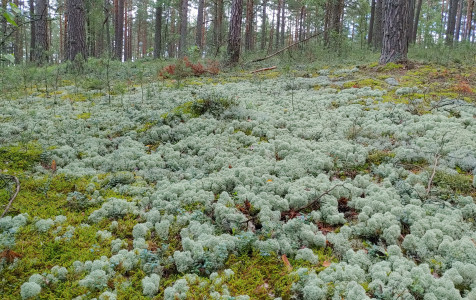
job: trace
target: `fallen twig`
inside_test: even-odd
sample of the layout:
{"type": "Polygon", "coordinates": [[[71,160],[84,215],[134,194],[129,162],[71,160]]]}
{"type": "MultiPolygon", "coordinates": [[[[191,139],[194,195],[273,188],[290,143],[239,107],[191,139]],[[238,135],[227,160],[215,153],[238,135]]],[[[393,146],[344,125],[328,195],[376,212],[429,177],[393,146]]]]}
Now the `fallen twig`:
{"type": "Polygon", "coordinates": [[[251,73],[251,74],[265,71],[272,70],[277,68],[276,66],[272,66],[272,67],[263,68],[261,69],[255,70],[249,73],[251,73]]]}
{"type": "Polygon", "coordinates": [[[326,191],[320,195],[315,199],[308,204],[293,211],[298,212],[299,212],[313,206],[314,205],[319,202],[322,197],[329,194],[330,192],[336,188],[341,186],[347,189],[349,189],[343,185],[345,184],[340,184],[336,185],[330,189],[326,191]]]}
{"type": "Polygon", "coordinates": [[[6,207],[4,211],[0,217],[1,218],[3,218],[6,213],[7,213],[10,208],[12,204],[14,199],[15,199],[18,194],[20,190],[20,184],[19,180],[16,176],[10,175],[3,175],[1,176],[6,176],[10,177],[15,181],[16,187],[15,193],[12,196],[9,201],[9,202],[6,207]]]}
{"type": "Polygon", "coordinates": [[[436,173],[436,170],[438,165],[438,161],[441,156],[441,155],[437,153],[435,156],[435,162],[434,160],[433,170],[429,180],[428,183],[426,191],[426,195],[428,198],[429,193],[430,193],[433,180],[436,173]]]}
{"type": "Polygon", "coordinates": [[[320,35],[323,32],[319,32],[307,38],[294,43],[283,48],[274,53],[262,58],[257,59],[250,62],[257,62],[265,60],[275,56],[296,45],[309,40],[320,35]]]}

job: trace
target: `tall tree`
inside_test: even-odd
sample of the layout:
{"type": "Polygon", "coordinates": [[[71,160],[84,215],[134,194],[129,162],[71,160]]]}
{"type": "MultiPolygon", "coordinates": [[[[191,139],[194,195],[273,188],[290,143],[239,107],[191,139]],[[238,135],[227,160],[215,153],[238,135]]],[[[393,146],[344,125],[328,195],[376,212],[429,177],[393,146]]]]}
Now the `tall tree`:
{"type": "Polygon", "coordinates": [[[383,1],[385,0],[376,0],[375,15],[375,17],[373,29],[373,44],[374,50],[380,50],[382,46],[383,32],[383,1]]]}
{"type": "Polygon", "coordinates": [[[35,56],[35,60],[39,63],[43,63],[48,61],[49,41],[48,36],[49,38],[48,29],[48,0],[37,0],[36,7],[36,14],[37,18],[36,22],[36,35],[35,39],[36,43],[35,56]]]}
{"type": "Polygon", "coordinates": [[[35,8],[35,4],[34,0],[29,0],[29,14],[31,19],[30,28],[30,52],[29,57],[30,61],[34,61],[35,60],[36,38],[36,21],[35,8]]]}
{"type": "Polygon", "coordinates": [[[263,0],[262,7],[262,15],[261,34],[261,42],[260,49],[263,51],[266,47],[266,37],[267,19],[267,11],[266,13],[267,5],[267,0],[263,0]]]}
{"type": "Polygon", "coordinates": [[[468,0],[467,11],[466,23],[465,34],[464,33],[465,39],[469,40],[471,36],[472,22],[472,18],[475,1],[473,0],[468,0]]]}
{"type": "Polygon", "coordinates": [[[456,22],[455,35],[454,39],[456,40],[454,41],[459,41],[461,30],[462,13],[463,1],[461,0],[458,4],[456,22]]]}
{"type": "Polygon", "coordinates": [[[412,37],[411,40],[413,44],[414,42],[415,44],[418,31],[419,20],[421,12],[422,6],[422,0],[418,0],[418,1],[416,5],[416,9],[414,19],[413,32],[411,33],[412,35],[412,37]]]}
{"type": "Polygon", "coordinates": [[[368,42],[369,45],[372,45],[374,30],[373,32],[374,27],[375,13],[376,0],[372,0],[371,5],[371,9],[369,25],[368,42]]]}
{"type": "Polygon", "coordinates": [[[124,24],[124,0],[115,0],[115,17],[114,19],[115,23],[114,30],[115,28],[114,47],[114,57],[119,60],[122,60],[123,54],[123,46],[124,24]]]}
{"type": "Polygon", "coordinates": [[[154,58],[159,58],[161,55],[162,38],[161,34],[162,28],[162,20],[163,8],[163,4],[161,0],[156,1],[155,14],[155,26],[154,47],[154,58]]]}
{"type": "Polygon", "coordinates": [[[254,15],[253,17],[254,4],[253,0],[247,0],[246,9],[246,14],[245,35],[245,49],[248,51],[252,50],[253,46],[253,23],[254,15]]]}
{"type": "Polygon", "coordinates": [[[281,18],[280,19],[281,12],[281,8],[283,1],[284,0],[278,0],[277,12],[276,17],[276,30],[275,35],[276,33],[275,42],[275,48],[278,49],[280,44],[280,36],[281,18]]]}
{"type": "Polygon", "coordinates": [[[203,50],[203,34],[204,14],[204,7],[205,1],[203,0],[199,0],[198,6],[197,21],[196,33],[195,44],[202,52],[203,50]]]}
{"type": "Polygon", "coordinates": [[[181,0],[181,7],[179,12],[180,16],[179,15],[180,21],[180,34],[178,50],[179,54],[179,57],[184,57],[186,53],[187,47],[186,43],[187,41],[187,34],[188,28],[187,30],[188,18],[188,0],[181,0]]]}
{"type": "Polygon", "coordinates": [[[409,4],[407,0],[384,0],[383,3],[384,9],[383,13],[384,27],[381,56],[379,62],[381,64],[386,64],[390,62],[403,61],[407,59],[408,45],[407,30],[406,32],[409,9],[409,4]]]}
{"type": "Polygon", "coordinates": [[[229,33],[228,44],[227,49],[228,63],[232,64],[236,64],[239,60],[240,55],[241,39],[242,14],[243,8],[243,0],[232,0],[231,13],[230,23],[229,28],[229,33]]]}
{"type": "Polygon", "coordinates": [[[447,24],[446,37],[445,41],[447,45],[452,45],[454,40],[454,36],[456,24],[456,20],[457,14],[458,4],[459,0],[450,0],[449,5],[448,20],[447,24]]]}
{"type": "Polygon", "coordinates": [[[215,53],[218,54],[219,50],[222,45],[223,41],[223,25],[224,5],[223,0],[214,0],[213,13],[213,42],[215,49],[215,53]]]}
{"type": "Polygon", "coordinates": [[[85,19],[85,13],[84,0],[67,0],[66,13],[68,19],[67,32],[66,55],[66,59],[73,61],[77,55],[81,55],[84,60],[86,57],[86,42],[85,19]]]}

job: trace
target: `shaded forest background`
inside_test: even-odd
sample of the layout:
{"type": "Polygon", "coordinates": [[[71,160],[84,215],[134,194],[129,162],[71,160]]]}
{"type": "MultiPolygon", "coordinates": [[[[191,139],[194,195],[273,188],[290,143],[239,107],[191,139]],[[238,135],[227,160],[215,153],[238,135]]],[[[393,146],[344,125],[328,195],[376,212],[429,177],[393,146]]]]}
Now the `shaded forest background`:
{"type": "MultiPolygon", "coordinates": [[[[0,53],[4,63],[58,63],[78,57],[108,57],[123,61],[153,58],[205,57],[232,62],[237,62],[244,57],[264,57],[295,43],[292,49],[303,51],[305,57],[312,59],[316,56],[316,49],[326,50],[341,56],[359,49],[381,52],[385,22],[389,21],[385,11],[385,0],[223,0],[57,0],[15,0],[11,2],[2,0],[2,16],[0,22],[0,53]]],[[[471,48],[476,39],[475,22],[473,18],[475,0],[405,0],[404,43],[427,49],[435,46],[460,47],[471,48]]]]}

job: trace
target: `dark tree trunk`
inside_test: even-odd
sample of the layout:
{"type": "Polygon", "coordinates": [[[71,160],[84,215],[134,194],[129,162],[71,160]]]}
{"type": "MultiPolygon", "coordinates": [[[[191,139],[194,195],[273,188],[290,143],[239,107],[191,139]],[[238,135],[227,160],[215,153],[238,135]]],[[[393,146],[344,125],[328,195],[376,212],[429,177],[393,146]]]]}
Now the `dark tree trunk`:
{"type": "Polygon", "coordinates": [[[246,11],[246,15],[245,36],[245,48],[247,51],[251,51],[253,47],[253,20],[254,18],[253,13],[254,5],[253,0],[247,0],[246,11]]]}
{"type": "Polygon", "coordinates": [[[263,8],[262,13],[262,17],[261,36],[261,43],[260,48],[262,51],[265,50],[266,46],[266,39],[267,17],[266,13],[267,5],[267,0],[263,0],[263,5],[262,3],[263,8]]]}
{"type": "Polygon", "coordinates": [[[385,0],[376,0],[375,17],[373,32],[373,46],[376,51],[380,50],[382,46],[383,32],[383,1],[385,0]]]}
{"type": "Polygon", "coordinates": [[[275,48],[278,49],[280,44],[279,39],[280,41],[280,32],[281,20],[280,16],[281,12],[281,8],[283,0],[278,0],[278,4],[276,18],[276,30],[275,35],[276,33],[275,42],[275,48]]]}
{"type": "Polygon", "coordinates": [[[372,45],[374,24],[375,16],[375,12],[376,0],[372,0],[371,7],[371,12],[369,25],[368,42],[369,45],[372,45]]]}
{"type": "Polygon", "coordinates": [[[282,0],[282,5],[281,10],[282,8],[281,17],[281,25],[280,36],[281,34],[280,41],[281,47],[283,47],[285,43],[285,26],[286,22],[285,17],[285,4],[286,0],[282,0]]]}
{"type": "Polygon", "coordinates": [[[155,18],[155,27],[154,48],[154,58],[159,58],[161,55],[161,42],[162,36],[161,38],[162,24],[162,18],[163,4],[158,1],[156,5],[155,18]]]}
{"type": "Polygon", "coordinates": [[[116,0],[117,4],[115,8],[115,34],[114,53],[114,57],[119,60],[122,60],[123,49],[124,21],[124,0],[116,0]]]}
{"type": "MultiPolygon", "coordinates": [[[[15,30],[14,39],[14,52],[13,50],[15,60],[15,64],[20,64],[23,60],[23,46],[22,31],[25,30],[21,27],[15,30]]],[[[14,4],[18,6],[19,8],[21,7],[18,0],[14,0],[14,4]]],[[[20,19],[18,17],[15,23],[19,24],[20,19]]]]}
{"type": "Polygon", "coordinates": [[[66,15],[68,16],[67,35],[68,37],[66,47],[66,59],[71,61],[75,60],[77,55],[81,55],[84,60],[86,57],[86,46],[85,15],[84,0],[67,0],[66,15]]]}
{"type": "Polygon", "coordinates": [[[465,32],[465,39],[470,40],[471,34],[472,22],[472,18],[474,6],[475,1],[473,0],[468,0],[467,12],[467,16],[465,32]]]}
{"type": "Polygon", "coordinates": [[[41,64],[48,61],[48,53],[49,49],[48,36],[48,0],[38,0],[36,7],[36,14],[37,18],[36,25],[36,42],[35,61],[41,64]]]}
{"type": "Polygon", "coordinates": [[[408,17],[408,6],[409,4],[407,0],[384,0],[384,30],[381,55],[379,62],[381,64],[386,64],[390,62],[403,61],[407,60],[408,42],[406,28],[408,17]]]}
{"type": "Polygon", "coordinates": [[[196,38],[195,45],[202,51],[203,49],[203,34],[204,14],[204,0],[199,0],[198,12],[197,19],[196,38]]]}
{"type": "Polygon", "coordinates": [[[450,0],[449,6],[448,19],[446,34],[446,39],[445,41],[447,45],[452,45],[454,40],[454,36],[456,21],[457,12],[458,4],[459,0],[450,0]]]}
{"type": "Polygon", "coordinates": [[[422,4],[422,0],[418,0],[418,2],[416,5],[416,9],[414,21],[412,36],[412,43],[416,43],[416,39],[418,31],[419,20],[421,12],[422,4]]]}
{"type": "Polygon", "coordinates": [[[458,5],[456,21],[455,36],[455,41],[458,42],[460,37],[461,25],[462,15],[462,11],[463,1],[459,1],[458,5]]]}
{"type": "Polygon", "coordinates": [[[231,8],[231,14],[229,30],[229,35],[227,51],[228,61],[230,64],[234,64],[238,63],[240,57],[241,37],[242,14],[243,6],[243,0],[233,0],[231,8]]]}
{"type": "Polygon", "coordinates": [[[35,60],[36,42],[36,20],[37,18],[35,14],[35,5],[34,0],[29,0],[29,9],[31,21],[30,26],[30,52],[29,56],[31,62],[35,60]]]}
{"type": "Polygon", "coordinates": [[[188,0],[181,0],[181,6],[179,14],[180,14],[179,19],[180,17],[180,34],[178,51],[179,53],[179,57],[184,57],[186,53],[187,49],[187,44],[186,46],[187,38],[187,34],[188,28],[187,30],[188,18],[188,0]]]}
{"type": "Polygon", "coordinates": [[[410,44],[412,41],[412,36],[414,23],[415,7],[415,0],[408,0],[409,10],[407,22],[407,27],[406,31],[407,33],[407,37],[410,44]]]}

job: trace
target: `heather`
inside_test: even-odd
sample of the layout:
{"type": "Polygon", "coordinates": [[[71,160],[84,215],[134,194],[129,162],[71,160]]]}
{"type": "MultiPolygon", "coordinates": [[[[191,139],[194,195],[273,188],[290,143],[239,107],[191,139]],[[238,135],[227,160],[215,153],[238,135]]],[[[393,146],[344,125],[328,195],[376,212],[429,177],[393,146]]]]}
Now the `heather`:
{"type": "MultiPolygon", "coordinates": [[[[109,82],[99,81],[106,74],[97,61],[72,76],[59,66],[34,75],[37,79],[24,77],[24,89],[6,80],[0,105],[0,171],[18,177],[22,188],[5,217],[0,219],[1,293],[4,298],[133,299],[468,299],[476,298],[476,125],[475,70],[473,66],[419,64],[378,66],[374,63],[336,67],[306,66],[280,66],[274,70],[252,74],[234,69],[220,74],[162,73],[173,68],[166,64],[113,68],[109,82]]],[[[5,206],[15,187],[7,177],[1,182],[0,199],[5,206]]]]}

